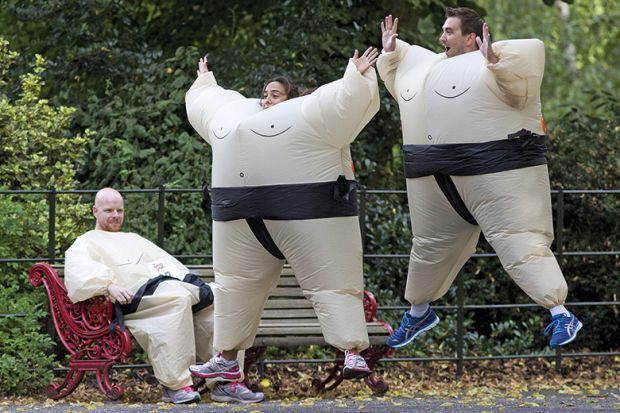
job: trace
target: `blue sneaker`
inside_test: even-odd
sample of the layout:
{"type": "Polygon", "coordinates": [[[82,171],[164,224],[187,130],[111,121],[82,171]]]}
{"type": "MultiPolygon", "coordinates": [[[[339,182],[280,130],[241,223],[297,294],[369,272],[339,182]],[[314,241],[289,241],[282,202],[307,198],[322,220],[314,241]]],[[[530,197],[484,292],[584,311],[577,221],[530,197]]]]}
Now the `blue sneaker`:
{"type": "Polygon", "coordinates": [[[574,314],[569,312],[567,313],[559,314],[552,317],[552,322],[544,329],[544,334],[547,335],[552,331],[549,347],[551,348],[556,348],[564,345],[572,341],[576,338],[577,332],[582,328],[583,324],[578,320],[574,314]]]}
{"type": "Polygon", "coordinates": [[[429,307],[429,308],[423,316],[418,318],[413,316],[407,311],[404,312],[402,320],[398,330],[389,337],[386,343],[389,347],[396,348],[401,348],[412,342],[419,334],[430,329],[439,323],[439,319],[433,309],[429,307]]]}

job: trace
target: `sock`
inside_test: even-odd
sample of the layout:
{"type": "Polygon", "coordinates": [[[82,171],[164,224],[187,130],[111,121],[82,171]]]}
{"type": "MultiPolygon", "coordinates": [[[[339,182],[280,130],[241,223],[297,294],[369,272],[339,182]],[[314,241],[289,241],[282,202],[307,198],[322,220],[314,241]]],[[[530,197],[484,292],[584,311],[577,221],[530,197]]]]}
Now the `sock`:
{"type": "Polygon", "coordinates": [[[229,366],[237,362],[237,360],[228,360],[225,358],[223,356],[220,352],[218,355],[218,361],[227,366],[229,366]]]}
{"type": "Polygon", "coordinates": [[[413,317],[418,318],[422,317],[427,311],[430,308],[429,303],[423,303],[425,304],[412,305],[410,310],[409,312],[413,317]]]}
{"type": "Polygon", "coordinates": [[[549,309],[551,313],[552,316],[559,315],[557,314],[562,314],[569,315],[569,311],[563,306],[565,305],[557,305],[559,306],[555,306],[549,309]]]}

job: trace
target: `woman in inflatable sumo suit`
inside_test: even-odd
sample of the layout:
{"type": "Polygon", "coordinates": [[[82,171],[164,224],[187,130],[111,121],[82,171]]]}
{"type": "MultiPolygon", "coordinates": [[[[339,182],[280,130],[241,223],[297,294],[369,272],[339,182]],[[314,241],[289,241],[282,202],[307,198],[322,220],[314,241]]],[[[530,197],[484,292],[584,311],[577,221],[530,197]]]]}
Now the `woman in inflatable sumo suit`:
{"type": "Polygon", "coordinates": [[[472,9],[448,8],[441,38],[445,52],[437,53],[397,39],[397,20],[388,15],[381,24],[384,49],[377,63],[378,71],[388,90],[399,104],[403,133],[406,181],[414,236],[405,296],[413,307],[403,315],[400,328],[387,340],[390,346],[397,348],[407,345],[420,333],[433,327],[440,320],[428,304],[445,294],[461,268],[475,250],[481,230],[510,276],[535,302],[551,311],[552,322],[545,332],[553,330],[550,347],[563,345],[573,340],[582,323],[563,306],[567,293],[567,286],[557,262],[549,247],[553,239],[551,207],[544,130],[541,113],[540,90],[544,69],[544,44],[538,39],[509,40],[491,43],[488,27],[472,9]]]}
{"type": "Polygon", "coordinates": [[[238,380],[242,375],[235,360],[237,351],[252,347],[265,302],[278,280],[285,260],[290,264],[307,298],[312,302],[327,343],[346,353],[343,378],[361,378],[371,373],[360,352],[369,346],[362,303],[363,287],[362,251],[353,168],[349,145],[379,109],[378,84],[373,65],[378,56],[378,49],[368,48],[360,57],[357,51],[350,60],[342,79],[321,86],[309,95],[298,97],[291,96],[291,82],[284,78],[266,82],[261,100],[246,98],[238,92],[224,89],[218,85],[204,58],[199,61],[198,77],[186,95],[186,107],[190,124],[211,146],[213,156],[211,202],[213,225],[213,254],[216,289],[214,347],[220,353],[204,364],[189,368],[196,377],[238,380]]]}

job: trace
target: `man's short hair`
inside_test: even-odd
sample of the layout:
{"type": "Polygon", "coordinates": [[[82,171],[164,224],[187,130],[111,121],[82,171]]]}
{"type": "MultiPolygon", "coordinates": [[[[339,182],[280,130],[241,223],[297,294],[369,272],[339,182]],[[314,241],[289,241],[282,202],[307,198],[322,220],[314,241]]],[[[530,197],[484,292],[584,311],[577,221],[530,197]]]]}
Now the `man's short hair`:
{"type": "Polygon", "coordinates": [[[474,33],[482,39],[483,35],[482,31],[484,22],[478,13],[473,10],[469,8],[463,7],[453,8],[448,6],[445,11],[445,17],[456,17],[460,19],[461,25],[461,32],[464,36],[470,33],[474,33]]]}

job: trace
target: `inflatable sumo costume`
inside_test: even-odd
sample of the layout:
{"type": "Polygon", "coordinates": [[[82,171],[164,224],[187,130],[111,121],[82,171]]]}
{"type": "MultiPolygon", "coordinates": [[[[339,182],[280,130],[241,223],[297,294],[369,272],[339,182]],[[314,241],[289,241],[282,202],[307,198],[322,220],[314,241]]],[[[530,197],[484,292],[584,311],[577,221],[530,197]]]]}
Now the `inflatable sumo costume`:
{"type": "MultiPolygon", "coordinates": [[[[134,233],[112,232],[95,229],[81,235],[65,253],[65,283],[68,295],[72,302],[79,302],[98,295],[105,295],[111,283],[130,289],[134,295],[132,302],[125,305],[116,304],[116,321],[127,327],[135,339],[146,352],[153,367],[155,376],[163,386],[176,390],[194,384],[187,367],[195,363],[195,356],[207,361],[213,354],[212,342],[213,330],[213,294],[209,285],[203,283],[180,262],[150,241],[134,233]]],[[[208,387],[215,386],[213,381],[208,387]]]]}
{"type": "Polygon", "coordinates": [[[514,281],[539,305],[548,308],[563,304],[567,294],[567,285],[550,247],[553,233],[544,130],[541,113],[540,90],[544,69],[544,45],[539,39],[498,41],[491,46],[500,61],[490,64],[478,50],[448,58],[445,53],[436,53],[398,40],[395,51],[382,53],[376,66],[389,91],[399,104],[404,143],[405,171],[413,233],[413,240],[405,298],[414,305],[431,302],[445,294],[461,268],[475,250],[480,230],[499,256],[502,264],[514,281]]]}
{"type": "Polygon", "coordinates": [[[290,263],[306,296],[312,303],[319,319],[326,342],[341,350],[356,348],[361,351],[368,346],[362,299],[363,290],[362,249],[357,209],[356,190],[349,145],[379,109],[377,78],[372,67],[362,76],[350,61],[343,78],[322,86],[311,95],[290,99],[262,111],[258,99],[251,99],[218,86],[211,71],[200,75],[186,94],[186,105],[190,124],[211,145],[213,154],[212,183],[213,253],[216,291],[214,348],[221,351],[246,349],[252,346],[265,302],[278,280],[285,260],[290,263]]]}

